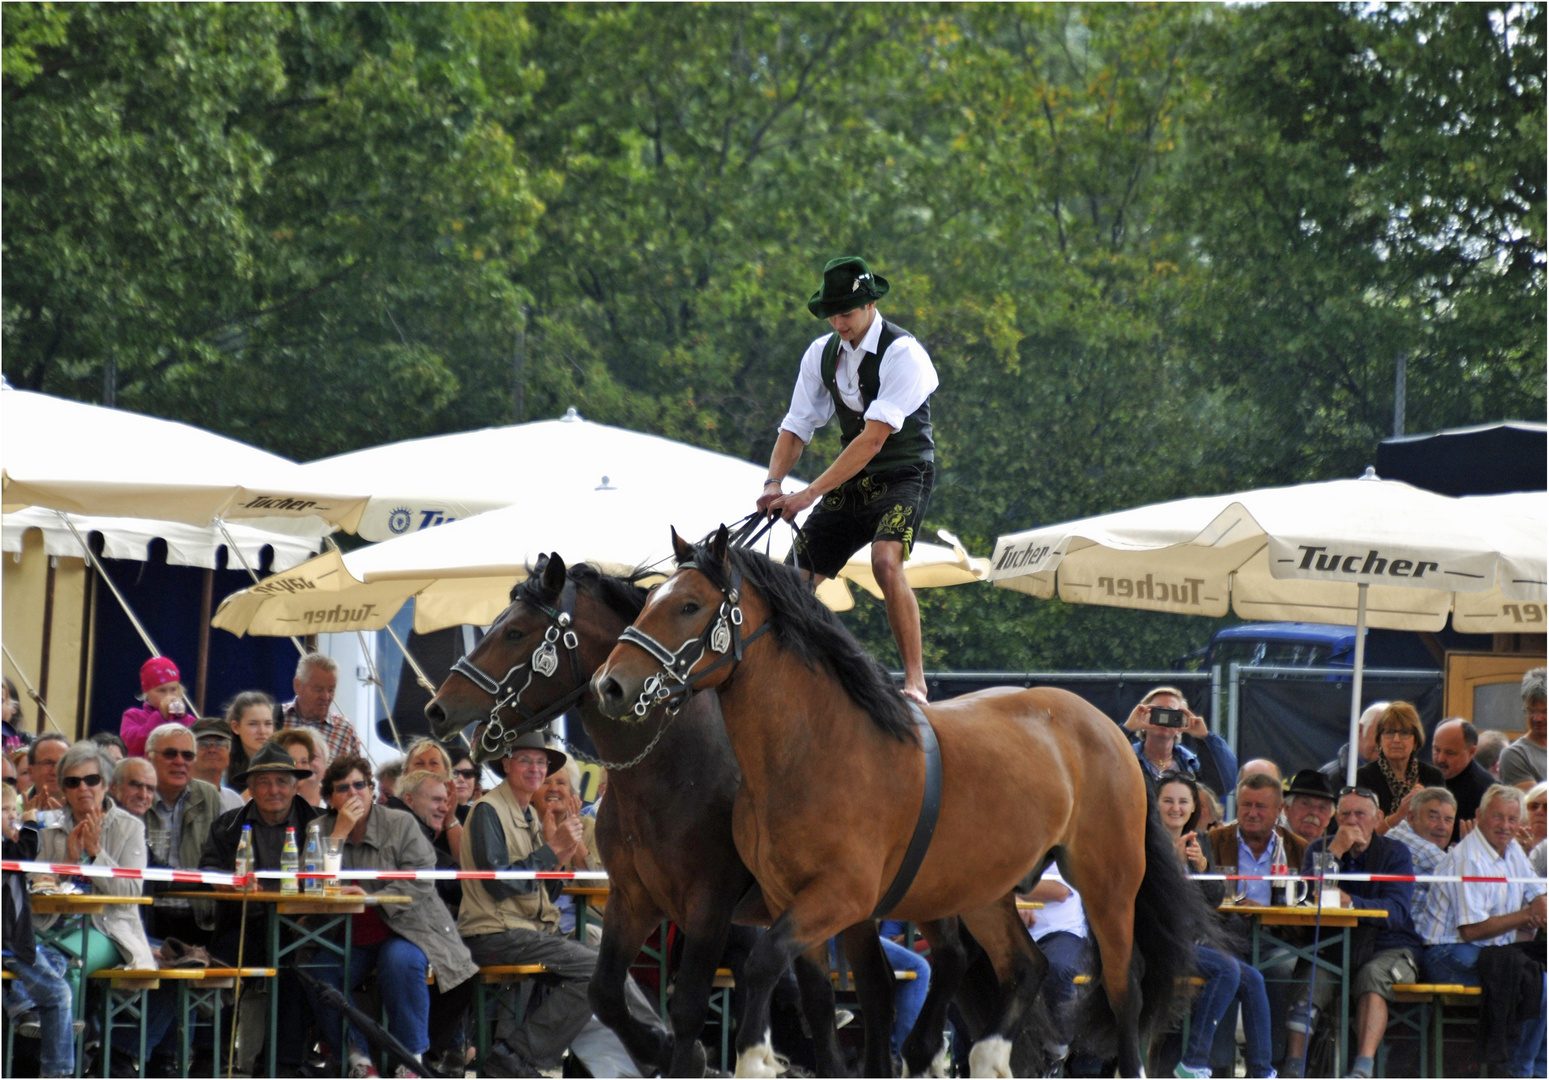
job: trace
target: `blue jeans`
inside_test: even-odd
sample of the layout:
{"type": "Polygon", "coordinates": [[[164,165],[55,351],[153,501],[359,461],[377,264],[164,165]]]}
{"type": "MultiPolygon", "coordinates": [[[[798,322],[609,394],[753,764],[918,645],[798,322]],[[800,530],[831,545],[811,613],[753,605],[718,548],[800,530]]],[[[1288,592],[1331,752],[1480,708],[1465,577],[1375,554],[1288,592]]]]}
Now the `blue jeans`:
{"type": "Polygon", "coordinates": [[[44,1076],[73,1076],[75,1043],[71,989],[64,977],[68,967],[65,957],[57,951],[40,943],[36,948],[36,963],[28,964],[7,957],[6,965],[25,990],[39,1016],[42,1031],[39,1068],[44,1076]]]}
{"type": "MultiPolygon", "coordinates": [[[[1480,986],[1477,970],[1478,959],[1482,946],[1465,943],[1452,943],[1431,946],[1426,949],[1421,965],[1423,978],[1430,983],[1480,986]]],[[[1510,1053],[1505,1075],[1513,1077],[1543,1076],[1545,1072],[1546,1015],[1549,1011],[1549,979],[1546,979],[1545,995],[1536,1020],[1525,1023],[1510,1053]]]]}
{"type": "Polygon", "coordinates": [[[1206,982],[1195,1002],[1191,1015],[1190,1036],[1181,1061],[1190,1068],[1201,1069],[1207,1067],[1218,1027],[1234,1002],[1241,1006],[1246,1043],[1246,1074],[1250,1077],[1267,1077],[1271,1072],[1272,1045],[1270,1010],[1262,974],[1245,962],[1201,945],[1196,955],[1199,972],[1206,982]]]}
{"type": "Polygon", "coordinates": [[[900,1053],[903,1042],[912,1029],[921,1011],[928,992],[931,967],[924,957],[910,949],[883,936],[881,943],[892,970],[916,972],[916,980],[898,980],[895,999],[895,1022],[892,1030],[891,1044],[894,1054],[900,1053]]]}
{"type": "Polygon", "coordinates": [[[1092,969],[1091,946],[1088,940],[1068,932],[1057,931],[1039,938],[1035,943],[1049,962],[1042,990],[1061,1044],[1067,1046],[1072,1042],[1074,1020],[1067,1007],[1074,997],[1076,990],[1074,980],[1077,975],[1088,974],[1092,969]]]}
{"type": "MultiPolygon", "coordinates": [[[[394,935],[379,944],[353,947],[350,954],[351,990],[360,987],[375,970],[374,984],[378,989],[386,1010],[388,1031],[413,1054],[422,1055],[429,1047],[428,1023],[430,996],[426,980],[428,962],[424,953],[407,939],[394,935]]],[[[339,1044],[340,1016],[338,1011],[314,999],[314,1006],[325,1041],[337,1060],[342,1060],[339,1044]]],[[[330,954],[329,962],[309,971],[319,979],[337,989],[342,988],[342,964],[339,957],[330,954]]],[[[360,1036],[352,1031],[352,1043],[360,1046],[360,1036]]]]}

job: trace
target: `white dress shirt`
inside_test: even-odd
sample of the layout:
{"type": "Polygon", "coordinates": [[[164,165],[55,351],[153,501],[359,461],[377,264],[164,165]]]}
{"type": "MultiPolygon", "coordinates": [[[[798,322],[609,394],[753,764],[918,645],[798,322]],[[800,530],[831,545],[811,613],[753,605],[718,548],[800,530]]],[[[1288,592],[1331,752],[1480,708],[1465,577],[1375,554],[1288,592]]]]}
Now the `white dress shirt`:
{"type": "MultiPolygon", "coordinates": [[[[939,379],[926,349],[912,336],[899,336],[880,359],[878,397],[865,408],[858,381],[858,370],[863,354],[876,351],[883,320],[879,312],[859,343],[853,347],[841,338],[834,379],[844,403],[852,410],[863,413],[865,419],[886,422],[895,434],[938,386],[939,379]]],[[[824,334],[811,343],[803,355],[789,410],[779,427],[790,432],[809,444],[816,430],[826,424],[835,412],[835,405],[822,377],[822,355],[832,334],[824,334]]]]}
{"type": "MultiPolygon", "coordinates": [[[[1545,893],[1544,883],[1482,883],[1449,882],[1433,884],[1426,910],[1415,911],[1417,931],[1428,945],[1461,943],[1460,926],[1480,923],[1491,917],[1518,912],[1536,896],[1545,893]]],[[[1434,870],[1437,875],[1531,878],[1535,876],[1527,857],[1515,839],[1509,843],[1504,854],[1500,856],[1477,829],[1458,842],[1434,870]]],[[[1476,939],[1472,944],[1482,946],[1511,944],[1517,938],[1514,930],[1488,939],[1476,939]]]]}
{"type": "Polygon", "coordinates": [[[1036,912],[1036,919],[1029,932],[1035,941],[1055,932],[1066,932],[1082,938],[1088,938],[1088,926],[1081,897],[1063,878],[1056,863],[1051,862],[1040,880],[1053,882],[1071,889],[1070,895],[1063,901],[1053,902],[1044,902],[1044,907],[1036,912]]]}

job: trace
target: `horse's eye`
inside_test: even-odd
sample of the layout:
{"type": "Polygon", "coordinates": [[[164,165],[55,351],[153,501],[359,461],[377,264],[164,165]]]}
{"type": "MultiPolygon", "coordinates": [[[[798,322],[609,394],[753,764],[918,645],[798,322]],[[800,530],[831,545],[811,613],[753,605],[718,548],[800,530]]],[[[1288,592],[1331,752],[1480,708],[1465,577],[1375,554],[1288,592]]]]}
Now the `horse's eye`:
{"type": "Polygon", "coordinates": [[[687,601],[683,606],[681,610],[681,614],[686,616],[695,614],[699,611],[701,606],[697,602],[691,601],[687,601]]]}
{"type": "Polygon", "coordinates": [[[523,636],[523,632],[520,628],[512,627],[507,629],[504,636],[507,643],[514,644],[520,641],[523,636]]]}

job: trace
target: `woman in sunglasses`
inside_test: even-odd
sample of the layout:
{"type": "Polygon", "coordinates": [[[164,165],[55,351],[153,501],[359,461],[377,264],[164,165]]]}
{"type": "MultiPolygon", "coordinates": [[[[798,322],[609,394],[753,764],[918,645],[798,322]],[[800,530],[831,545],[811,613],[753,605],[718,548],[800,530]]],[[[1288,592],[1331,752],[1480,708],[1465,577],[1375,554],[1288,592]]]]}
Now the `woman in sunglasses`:
{"type": "Polygon", "coordinates": [[[481,797],[480,771],[466,751],[453,752],[453,770],[452,785],[456,803],[455,815],[459,824],[465,824],[472,806],[481,797]]]}
{"type": "MultiPolygon", "coordinates": [[[[426,966],[434,966],[437,1027],[449,1031],[466,1010],[472,994],[477,967],[455,929],[455,922],[429,880],[366,880],[343,885],[343,894],[393,893],[411,898],[412,903],[371,906],[353,918],[350,973],[357,986],[373,974],[383,999],[389,1030],[417,1058],[431,1047],[432,990],[426,984],[426,966]]],[[[414,814],[374,803],[371,764],[362,758],[347,754],[335,759],[324,773],[323,788],[331,810],[321,818],[323,835],[343,840],[342,868],[346,870],[431,870],[436,858],[414,814]]],[[[314,1000],[319,1026],[336,1060],[340,1058],[338,1013],[314,1000]]],[[[332,958],[316,972],[322,980],[337,988],[342,984],[342,970],[332,958]]],[[[347,1058],[351,1072],[370,1064],[363,1050],[352,1047],[347,1058]]]]}
{"type": "MultiPolygon", "coordinates": [[[[81,741],[72,745],[59,762],[58,775],[65,803],[62,820],[40,830],[38,859],[45,862],[143,869],[148,864],[145,831],[141,822],[124,810],[105,801],[114,768],[102,747],[91,741],[81,741]]],[[[135,969],[157,967],[136,906],[110,906],[101,914],[92,916],[84,967],[85,975],[126,962],[135,969]]],[[[141,896],[142,881],[95,876],[79,879],[79,884],[89,892],[120,896],[141,896]]],[[[33,889],[58,885],[52,875],[31,875],[33,889]]],[[[48,929],[59,916],[33,914],[37,929],[48,929]]],[[[76,935],[67,935],[66,946],[78,948],[76,935]]],[[[82,969],[72,968],[72,976],[78,976],[82,969]]]]}

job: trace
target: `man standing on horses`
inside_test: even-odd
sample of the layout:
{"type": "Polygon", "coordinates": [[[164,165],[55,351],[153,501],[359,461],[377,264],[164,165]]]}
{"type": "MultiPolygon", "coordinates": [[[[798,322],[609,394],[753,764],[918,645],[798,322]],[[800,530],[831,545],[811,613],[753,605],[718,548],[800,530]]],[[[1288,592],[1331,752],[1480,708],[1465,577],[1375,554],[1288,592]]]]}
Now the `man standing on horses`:
{"type": "Polygon", "coordinates": [[[904,695],[922,704],[926,701],[918,604],[902,570],[927,507],[933,483],[934,451],[928,399],[940,383],[927,351],[910,333],[880,317],[875,304],[890,290],[887,280],[873,273],[863,258],[851,256],[834,259],[825,266],[822,287],[807,303],[815,317],[826,318],[833,331],[814,340],[803,355],[790,409],[781,424],[758,509],[790,519],[822,499],[799,535],[793,553],[799,567],[821,580],[835,576],[853,554],[869,542],[874,573],[883,594],[905,673],[904,695]],[[802,491],[784,494],[779,487],[817,430],[838,413],[843,451],[820,476],[802,491]]]}

